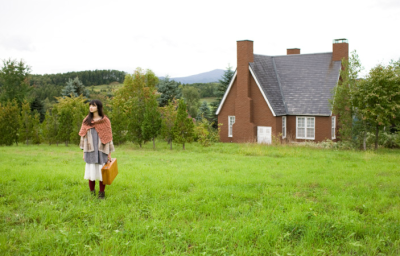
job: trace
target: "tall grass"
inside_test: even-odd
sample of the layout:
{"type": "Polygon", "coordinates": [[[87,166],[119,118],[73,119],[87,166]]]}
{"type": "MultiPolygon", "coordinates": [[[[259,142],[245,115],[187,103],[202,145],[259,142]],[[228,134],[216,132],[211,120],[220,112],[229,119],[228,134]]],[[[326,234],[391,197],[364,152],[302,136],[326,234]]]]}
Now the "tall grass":
{"type": "Polygon", "coordinates": [[[167,145],[159,143],[156,151],[151,150],[152,145],[147,145],[142,149],[130,144],[119,147],[113,156],[118,158],[119,174],[112,185],[106,187],[106,200],[99,200],[90,195],[87,183],[83,178],[84,168],[81,151],[77,147],[53,146],[26,146],[0,147],[0,255],[84,255],[88,254],[103,255],[319,255],[400,255],[400,173],[399,166],[400,156],[398,150],[382,150],[375,152],[338,151],[286,146],[267,146],[252,144],[217,144],[206,149],[191,143],[184,152],[177,144],[171,152],[167,145]]]}

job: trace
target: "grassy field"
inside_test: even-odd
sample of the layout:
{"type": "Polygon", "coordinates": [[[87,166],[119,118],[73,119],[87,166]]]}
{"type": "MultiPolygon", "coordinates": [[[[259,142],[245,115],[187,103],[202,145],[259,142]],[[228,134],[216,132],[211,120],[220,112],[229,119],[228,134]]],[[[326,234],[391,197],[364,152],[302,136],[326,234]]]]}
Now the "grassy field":
{"type": "Polygon", "coordinates": [[[233,255],[400,255],[400,152],[396,150],[381,150],[377,153],[371,152],[338,151],[289,146],[263,146],[251,144],[217,144],[206,149],[191,143],[184,152],[177,144],[171,152],[165,143],[159,142],[154,152],[148,144],[142,150],[131,144],[118,147],[113,155],[118,158],[119,174],[114,183],[106,188],[106,200],[99,200],[90,195],[87,182],[83,179],[84,165],[81,152],[77,146],[24,146],[0,147],[0,255],[233,255]]]}

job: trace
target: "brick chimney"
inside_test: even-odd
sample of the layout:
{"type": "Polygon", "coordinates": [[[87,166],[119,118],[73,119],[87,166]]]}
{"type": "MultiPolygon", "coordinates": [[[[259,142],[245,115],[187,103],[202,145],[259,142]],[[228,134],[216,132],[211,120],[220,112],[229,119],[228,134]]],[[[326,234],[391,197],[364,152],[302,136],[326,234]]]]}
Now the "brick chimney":
{"type": "Polygon", "coordinates": [[[233,137],[235,141],[239,142],[252,141],[256,138],[256,128],[252,121],[252,100],[250,97],[250,87],[251,75],[249,69],[249,63],[254,62],[253,45],[253,41],[249,40],[244,40],[240,41],[237,41],[237,91],[235,105],[235,123],[233,127],[234,133],[233,137]]]}
{"type": "Polygon", "coordinates": [[[344,58],[348,59],[349,53],[349,47],[348,40],[343,38],[341,39],[334,39],[333,42],[332,61],[341,61],[343,57],[344,58]]]}
{"type": "Polygon", "coordinates": [[[298,48],[290,48],[292,49],[287,49],[287,55],[298,54],[300,54],[300,49],[298,48]]]}

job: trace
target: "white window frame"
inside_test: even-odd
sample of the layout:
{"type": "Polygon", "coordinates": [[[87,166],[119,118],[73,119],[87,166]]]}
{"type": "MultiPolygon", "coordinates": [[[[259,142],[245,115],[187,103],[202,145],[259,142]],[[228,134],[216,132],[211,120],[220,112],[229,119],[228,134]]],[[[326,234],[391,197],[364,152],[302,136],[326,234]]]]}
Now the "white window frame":
{"type": "Polygon", "coordinates": [[[331,119],[332,117],[331,122],[331,127],[332,139],[336,139],[336,116],[332,116],[331,119]]]}
{"type": "Polygon", "coordinates": [[[314,140],[315,140],[315,117],[300,116],[296,116],[296,139],[314,140]],[[299,118],[304,118],[304,127],[302,127],[300,128],[304,128],[304,137],[299,137],[298,131],[299,127],[298,126],[298,122],[299,118]],[[307,134],[308,129],[313,129],[314,131],[313,136],[307,136],[308,132],[307,134]],[[313,119],[313,127],[307,127],[308,125],[308,120],[310,120],[313,119]]]}
{"type": "Polygon", "coordinates": [[[235,116],[228,116],[228,137],[233,137],[233,125],[235,122],[235,116]],[[231,119],[233,119],[233,121],[231,124],[231,119]]]}
{"type": "Polygon", "coordinates": [[[286,134],[287,130],[286,128],[287,126],[287,120],[286,116],[282,116],[282,138],[286,138],[286,134]]]}

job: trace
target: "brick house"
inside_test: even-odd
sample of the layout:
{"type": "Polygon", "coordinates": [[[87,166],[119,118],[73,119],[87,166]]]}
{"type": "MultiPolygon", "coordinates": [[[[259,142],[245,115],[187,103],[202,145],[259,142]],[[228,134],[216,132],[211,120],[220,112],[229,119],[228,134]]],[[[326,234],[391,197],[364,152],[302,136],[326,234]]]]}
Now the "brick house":
{"type": "Polygon", "coordinates": [[[261,143],[271,143],[273,137],[282,135],[282,139],[291,139],[298,142],[308,140],[319,142],[327,139],[336,140],[337,134],[337,117],[332,115],[329,101],[332,97],[332,92],[339,79],[342,58],[348,58],[348,41],[344,39],[336,39],[333,43],[333,51],[325,53],[305,54],[300,54],[300,49],[287,49],[287,55],[279,56],[270,56],[253,54],[253,40],[237,41],[237,69],[217,110],[218,122],[222,124],[220,136],[222,142],[238,142],[257,141],[261,143]]]}

